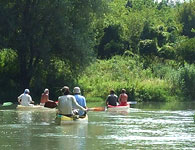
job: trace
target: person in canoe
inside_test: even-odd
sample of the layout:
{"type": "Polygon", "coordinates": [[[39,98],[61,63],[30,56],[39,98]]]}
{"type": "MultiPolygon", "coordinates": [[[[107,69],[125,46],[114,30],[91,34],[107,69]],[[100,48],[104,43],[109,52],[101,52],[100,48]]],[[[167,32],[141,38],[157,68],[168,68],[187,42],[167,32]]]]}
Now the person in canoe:
{"type": "Polygon", "coordinates": [[[107,105],[117,106],[117,104],[118,96],[116,95],[114,90],[110,90],[110,96],[109,94],[106,100],[106,105],[109,106],[107,105]]]}
{"type": "Polygon", "coordinates": [[[119,96],[119,100],[118,98],[119,104],[119,106],[126,106],[129,104],[127,102],[128,98],[128,94],[127,96],[126,91],[127,90],[123,89],[122,88],[121,93],[119,96]]]}
{"type": "Polygon", "coordinates": [[[25,89],[23,94],[22,94],[18,97],[18,101],[20,105],[25,106],[32,106],[34,104],[34,100],[33,102],[31,95],[30,97],[30,93],[29,89],[25,89]]]}
{"type": "Polygon", "coordinates": [[[68,86],[64,86],[61,90],[63,92],[63,96],[58,97],[58,111],[59,115],[63,115],[69,117],[73,117],[76,115],[73,112],[73,105],[77,108],[83,111],[87,112],[87,109],[84,108],[78,104],[74,96],[72,95],[70,95],[70,91],[68,86]]]}
{"type": "MultiPolygon", "coordinates": [[[[74,97],[75,97],[78,104],[84,108],[86,108],[86,98],[85,97],[81,95],[81,91],[79,87],[74,87],[73,91],[74,95],[74,97]]],[[[84,118],[86,116],[86,112],[81,110],[79,110],[78,113],[80,118],[84,118]]]]}
{"type": "Polygon", "coordinates": [[[58,105],[54,102],[55,101],[49,100],[49,89],[46,88],[42,94],[41,95],[40,105],[43,106],[44,106],[52,108],[57,106],[58,105]]]}

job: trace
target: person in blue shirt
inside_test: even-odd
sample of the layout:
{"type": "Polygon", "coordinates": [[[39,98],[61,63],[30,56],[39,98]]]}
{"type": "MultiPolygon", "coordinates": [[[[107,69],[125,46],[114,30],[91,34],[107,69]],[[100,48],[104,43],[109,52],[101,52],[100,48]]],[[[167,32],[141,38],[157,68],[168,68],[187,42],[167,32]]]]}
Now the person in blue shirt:
{"type": "MultiPolygon", "coordinates": [[[[75,97],[78,104],[84,108],[86,108],[86,101],[85,97],[81,95],[81,92],[79,87],[74,87],[73,91],[74,95],[74,97],[75,97]]],[[[81,116],[81,118],[86,116],[86,112],[84,111],[80,110],[78,112],[80,118],[81,116]]]]}

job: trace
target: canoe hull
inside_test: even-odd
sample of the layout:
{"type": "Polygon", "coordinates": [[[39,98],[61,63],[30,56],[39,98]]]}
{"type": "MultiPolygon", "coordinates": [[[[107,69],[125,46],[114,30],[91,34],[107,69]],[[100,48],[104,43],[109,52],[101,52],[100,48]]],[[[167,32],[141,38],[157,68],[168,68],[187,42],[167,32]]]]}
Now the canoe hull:
{"type": "Polygon", "coordinates": [[[112,111],[110,112],[115,111],[129,111],[130,107],[130,105],[124,106],[111,106],[109,105],[107,109],[107,111],[112,111]]]}
{"type": "Polygon", "coordinates": [[[74,119],[71,117],[69,117],[61,115],[57,115],[56,118],[56,123],[61,125],[72,124],[89,123],[88,122],[88,116],[87,114],[85,118],[74,119]]]}
{"type": "Polygon", "coordinates": [[[49,111],[52,110],[57,111],[57,109],[53,108],[53,109],[38,105],[26,106],[19,105],[15,108],[18,110],[25,111],[25,110],[29,111],[38,110],[44,110],[42,111],[49,110],[49,111]]]}

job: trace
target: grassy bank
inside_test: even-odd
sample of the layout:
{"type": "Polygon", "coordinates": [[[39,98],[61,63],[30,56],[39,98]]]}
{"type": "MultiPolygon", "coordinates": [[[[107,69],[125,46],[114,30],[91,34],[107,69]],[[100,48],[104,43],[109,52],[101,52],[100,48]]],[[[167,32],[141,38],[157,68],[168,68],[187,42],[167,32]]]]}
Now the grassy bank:
{"type": "Polygon", "coordinates": [[[119,95],[122,88],[126,89],[129,96],[129,100],[144,101],[162,101],[160,102],[182,100],[186,98],[190,101],[194,98],[193,94],[189,95],[190,91],[189,90],[193,90],[195,87],[195,83],[191,83],[190,81],[195,81],[195,69],[194,65],[185,65],[182,67],[173,61],[160,61],[159,59],[151,58],[147,60],[136,56],[133,57],[129,56],[115,56],[110,59],[106,60],[98,60],[94,63],[89,66],[79,78],[79,85],[83,90],[83,94],[87,97],[88,101],[98,101],[105,100],[109,93],[110,89],[114,89],[117,95],[119,95]],[[151,59],[153,61],[147,61],[151,59]],[[186,93],[188,96],[186,97],[186,93]]]}

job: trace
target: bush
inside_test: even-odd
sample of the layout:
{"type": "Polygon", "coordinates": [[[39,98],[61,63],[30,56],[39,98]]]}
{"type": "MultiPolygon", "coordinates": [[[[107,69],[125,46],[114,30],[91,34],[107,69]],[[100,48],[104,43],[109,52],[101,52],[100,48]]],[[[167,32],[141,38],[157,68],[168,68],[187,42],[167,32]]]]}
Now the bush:
{"type": "Polygon", "coordinates": [[[109,93],[110,89],[114,89],[117,95],[120,95],[121,89],[125,88],[129,97],[129,100],[134,101],[132,100],[145,101],[168,101],[173,99],[176,97],[171,93],[172,83],[170,86],[168,81],[164,79],[160,79],[159,77],[154,77],[151,68],[145,69],[143,68],[143,64],[140,62],[138,57],[134,56],[135,57],[129,56],[116,56],[111,59],[107,60],[100,60],[96,62],[86,69],[84,74],[80,76],[79,82],[79,86],[83,89],[83,93],[89,101],[94,99],[94,97],[98,97],[99,100],[105,100],[109,93]]]}
{"type": "Polygon", "coordinates": [[[18,96],[18,92],[19,86],[17,82],[18,80],[18,75],[19,65],[17,62],[18,56],[16,52],[14,50],[10,49],[2,49],[0,52],[0,79],[1,77],[0,83],[1,87],[0,88],[0,97],[2,102],[5,101],[15,101],[17,96],[18,96]]]}
{"type": "Polygon", "coordinates": [[[179,71],[179,75],[178,86],[179,86],[181,90],[184,95],[185,98],[189,100],[195,100],[195,65],[193,65],[185,64],[185,66],[180,68],[179,71]]]}
{"type": "Polygon", "coordinates": [[[165,59],[173,59],[177,56],[176,55],[175,51],[173,47],[168,45],[165,45],[161,48],[160,49],[158,53],[159,56],[165,59]]]}
{"type": "Polygon", "coordinates": [[[174,98],[170,96],[171,87],[163,80],[155,79],[151,80],[147,80],[140,82],[138,86],[137,87],[135,94],[135,97],[137,101],[162,101],[169,101],[173,99],[174,98]]]}
{"type": "Polygon", "coordinates": [[[178,59],[183,61],[184,60],[189,63],[191,63],[189,64],[195,63],[195,38],[190,38],[192,39],[187,39],[181,42],[178,46],[176,50],[177,55],[178,59]]]}
{"type": "Polygon", "coordinates": [[[157,53],[157,49],[156,42],[153,40],[152,40],[146,39],[148,40],[143,40],[139,42],[139,53],[142,55],[147,55],[156,54],[157,53]]]}

